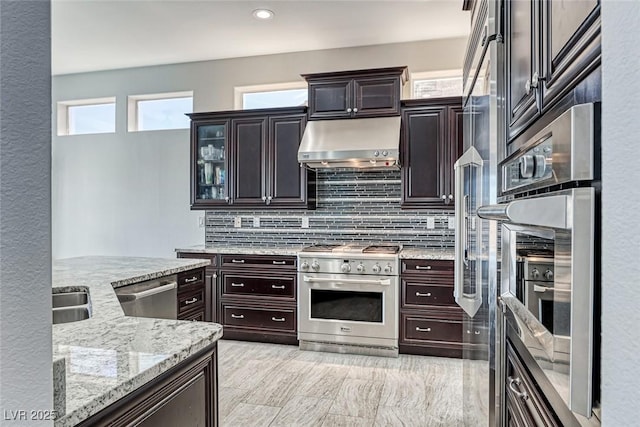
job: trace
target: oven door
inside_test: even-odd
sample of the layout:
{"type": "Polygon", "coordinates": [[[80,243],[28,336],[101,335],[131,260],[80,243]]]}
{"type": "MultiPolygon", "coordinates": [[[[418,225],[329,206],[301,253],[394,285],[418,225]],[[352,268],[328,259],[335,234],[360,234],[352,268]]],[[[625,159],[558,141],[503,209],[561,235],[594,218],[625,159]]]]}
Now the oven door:
{"type": "Polygon", "coordinates": [[[589,418],[592,413],[592,390],[594,283],[595,190],[591,188],[577,188],[518,200],[499,205],[483,207],[478,210],[478,215],[484,218],[502,220],[502,255],[501,298],[505,305],[509,337],[518,340],[517,347],[527,352],[535,365],[529,368],[553,406],[553,396],[559,396],[567,407],[576,414],[589,418]],[[525,275],[527,258],[522,253],[543,255],[553,266],[553,277],[544,283],[529,280],[525,275]]]}
{"type": "Polygon", "coordinates": [[[298,336],[299,340],[347,344],[397,347],[398,335],[398,278],[381,276],[352,278],[352,276],[337,274],[299,273],[299,305],[298,336]]]}

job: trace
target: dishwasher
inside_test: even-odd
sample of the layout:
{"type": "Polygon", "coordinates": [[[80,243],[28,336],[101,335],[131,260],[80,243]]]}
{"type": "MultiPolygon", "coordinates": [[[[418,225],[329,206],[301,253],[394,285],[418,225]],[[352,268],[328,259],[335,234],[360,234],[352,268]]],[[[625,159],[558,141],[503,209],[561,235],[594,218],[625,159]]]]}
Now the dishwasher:
{"type": "Polygon", "coordinates": [[[177,275],[171,275],[160,278],[121,287],[115,289],[116,294],[123,310],[126,316],[171,319],[177,319],[177,275]]]}

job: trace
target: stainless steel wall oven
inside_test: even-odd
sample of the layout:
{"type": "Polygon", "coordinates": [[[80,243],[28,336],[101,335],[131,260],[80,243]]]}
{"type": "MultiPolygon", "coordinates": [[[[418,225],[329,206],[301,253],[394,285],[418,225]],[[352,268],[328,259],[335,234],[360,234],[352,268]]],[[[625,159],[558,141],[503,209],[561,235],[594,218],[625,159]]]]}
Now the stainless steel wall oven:
{"type": "Polygon", "coordinates": [[[563,425],[590,425],[594,423],[598,408],[599,379],[594,365],[598,366],[596,331],[599,320],[595,317],[598,312],[596,293],[598,285],[598,210],[599,174],[597,148],[599,104],[584,104],[573,107],[528,141],[500,164],[502,173],[501,204],[480,207],[479,217],[501,221],[501,283],[500,296],[506,321],[506,336],[520,354],[563,425]]]}

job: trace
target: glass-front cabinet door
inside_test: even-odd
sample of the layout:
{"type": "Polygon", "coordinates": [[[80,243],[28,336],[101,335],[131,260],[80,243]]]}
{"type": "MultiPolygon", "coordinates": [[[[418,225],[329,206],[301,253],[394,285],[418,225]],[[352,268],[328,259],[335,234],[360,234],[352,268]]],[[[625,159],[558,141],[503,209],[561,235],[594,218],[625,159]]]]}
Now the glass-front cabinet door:
{"type": "Polygon", "coordinates": [[[196,123],[192,124],[192,139],[194,145],[192,155],[196,159],[192,166],[192,181],[193,185],[192,192],[192,205],[206,205],[229,204],[228,167],[229,140],[228,133],[228,121],[219,121],[217,122],[196,123]]]}

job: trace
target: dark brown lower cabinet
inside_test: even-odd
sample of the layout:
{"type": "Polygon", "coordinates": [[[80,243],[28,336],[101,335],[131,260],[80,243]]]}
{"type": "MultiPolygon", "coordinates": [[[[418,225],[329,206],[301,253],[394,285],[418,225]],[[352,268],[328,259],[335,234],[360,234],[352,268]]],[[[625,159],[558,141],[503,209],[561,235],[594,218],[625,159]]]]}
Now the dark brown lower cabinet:
{"type": "Polygon", "coordinates": [[[508,426],[537,427],[553,427],[562,425],[557,419],[553,411],[546,401],[514,349],[507,340],[507,352],[505,382],[504,386],[506,399],[506,422],[508,426]]]}
{"type": "Polygon", "coordinates": [[[206,318],[207,298],[206,274],[205,267],[179,273],[177,277],[178,287],[177,295],[178,315],[178,319],[183,320],[197,320],[206,318]]]}
{"type": "MultiPolygon", "coordinates": [[[[204,253],[198,252],[177,252],[177,258],[206,259],[210,260],[211,264],[204,269],[205,274],[204,279],[205,302],[204,313],[201,320],[211,322],[218,322],[218,311],[216,310],[217,302],[217,294],[218,258],[217,254],[204,253]]],[[[180,319],[189,320],[200,320],[199,314],[189,313],[184,317],[180,317],[180,319]]]]}
{"type": "Polygon", "coordinates": [[[214,427],[218,425],[217,362],[217,343],[216,343],[168,371],[149,383],[116,402],[79,424],[80,427],[97,426],[107,426],[114,427],[134,425],[144,427],[174,427],[178,426],[203,427],[214,427]]]}
{"type": "Polygon", "coordinates": [[[461,358],[463,348],[463,322],[462,311],[453,298],[454,279],[453,274],[453,261],[445,260],[403,259],[401,263],[401,288],[399,350],[404,353],[461,358]]]}

